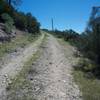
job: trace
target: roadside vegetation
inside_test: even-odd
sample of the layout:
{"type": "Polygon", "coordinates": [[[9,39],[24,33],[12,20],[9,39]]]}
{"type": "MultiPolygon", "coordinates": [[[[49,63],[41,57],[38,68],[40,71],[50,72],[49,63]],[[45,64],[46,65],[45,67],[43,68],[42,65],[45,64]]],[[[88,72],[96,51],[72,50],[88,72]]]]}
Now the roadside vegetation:
{"type": "Polygon", "coordinates": [[[21,12],[17,10],[16,10],[18,5],[19,7],[22,2],[22,0],[0,0],[0,58],[4,56],[5,54],[13,52],[16,52],[16,49],[20,47],[23,48],[28,44],[35,41],[38,37],[40,34],[40,24],[37,20],[30,12],[25,14],[26,13],[21,12]],[[20,30],[20,33],[22,34],[17,33],[16,30],[20,30]]]}
{"type": "Polygon", "coordinates": [[[93,8],[89,22],[86,30],[81,36],[82,36],[80,41],[79,41],[81,46],[77,46],[80,51],[83,55],[83,57],[81,57],[79,61],[77,67],[76,65],[75,70],[73,74],[75,78],[75,80],[80,87],[81,91],[82,89],[83,95],[83,99],[86,100],[100,100],[100,17],[99,15],[100,11],[99,13],[100,8],[96,7],[98,8],[93,7],[93,8]]]}
{"type": "Polygon", "coordinates": [[[83,99],[86,100],[100,100],[100,7],[93,7],[92,10],[92,12],[86,28],[84,32],[80,34],[71,29],[70,30],[60,31],[59,30],[51,31],[44,29],[46,31],[50,33],[59,38],[62,38],[64,40],[77,48],[77,52],[73,55],[80,59],[77,64],[78,65],[74,66],[75,69],[73,73],[75,80],[79,85],[81,90],[82,90],[83,94],[83,99]]]}
{"type": "MultiPolygon", "coordinates": [[[[83,100],[100,100],[100,80],[96,77],[92,74],[94,73],[88,72],[94,67],[96,67],[96,65],[88,59],[81,57],[76,54],[76,51],[73,56],[74,56],[73,59],[75,63],[76,64],[72,67],[76,68],[74,69],[72,74],[74,78],[75,83],[76,82],[80,89],[81,92],[82,90],[82,96],[83,100]]],[[[66,48],[67,48],[67,45],[70,45],[70,43],[65,41],[63,40],[65,39],[59,38],[58,37],[58,42],[66,48]]],[[[66,54],[66,49],[65,50],[65,56],[66,54]]]]}
{"type": "MultiPolygon", "coordinates": [[[[26,14],[22,12],[16,10],[16,6],[15,8],[14,4],[20,4],[18,3],[22,1],[20,0],[16,1],[18,0],[0,0],[0,22],[2,22],[6,24],[6,28],[9,29],[10,29],[14,26],[13,25],[17,28],[21,30],[27,31],[27,32],[35,34],[37,33],[38,35],[39,31],[40,24],[34,16],[32,16],[32,14],[30,12],[26,14]]],[[[9,31],[8,32],[10,35],[9,31]]]]}
{"type": "Polygon", "coordinates": [[[83,100],[100,100],[100,80],[99,80],[92,76],[92,78],[88,78],[91,76],[87,77],[89,76],[85,74],[87,73],[82,72],[84,71],[79,70],[75,70],[73,73],[74,78],[76,82],[79,86],[81,91],[82,91],[82,94],[83,100]]]}

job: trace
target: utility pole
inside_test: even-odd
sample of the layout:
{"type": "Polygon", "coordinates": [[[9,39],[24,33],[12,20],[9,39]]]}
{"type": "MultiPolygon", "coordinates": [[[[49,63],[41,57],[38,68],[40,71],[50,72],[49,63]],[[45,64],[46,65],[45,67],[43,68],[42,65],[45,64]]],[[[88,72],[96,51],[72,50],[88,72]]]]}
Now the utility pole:
{"type": "Polygon", "coordinates": [[[54,25],[53,18],[51,19],[52,27],[52,31],[54,31],[54,25]]]}

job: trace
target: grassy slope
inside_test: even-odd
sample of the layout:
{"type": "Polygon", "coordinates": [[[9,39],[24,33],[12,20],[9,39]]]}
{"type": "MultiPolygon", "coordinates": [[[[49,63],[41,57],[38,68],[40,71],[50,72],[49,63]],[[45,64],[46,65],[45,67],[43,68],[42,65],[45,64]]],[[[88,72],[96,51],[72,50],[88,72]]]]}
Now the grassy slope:
{"type": "Polygon", "coordinates": [[[80,87],[81,90],[83,94],[83,100],[100,100],[100,80],[96,79],[89,79],[85,77],[85,73],[81,71],[75,71],[73,72],[74,78],[75,80],[80,87]]]}
{"type": "Polygon", "coordinates": [[[35,41],[38,37],[35,37],[30,34],[26,34],[24,35],[20,35],[15,38],[10,42],[6,42],[2,44],[0,44],[0,58],[2,58],[5,54],[16,51],[17,48],[19,47],[23,48],[28,44],[35,41]]]}
{"type": "MultiPolygon", "coordinates": [[[[80,89],[82,92],[83,96],[83,100],[100,100],[100,80],[93,78],[95,79],[89,79],[85,77],[85,73],[81,72],[83,71],[74,70],[73,73],[74,78],[76,83],[79,85],[80,89]]],[[[62,39],[58,39],[59,42],[63,45],[65,45],[69,43],[67,42],[66,42],[62,39]]]]}

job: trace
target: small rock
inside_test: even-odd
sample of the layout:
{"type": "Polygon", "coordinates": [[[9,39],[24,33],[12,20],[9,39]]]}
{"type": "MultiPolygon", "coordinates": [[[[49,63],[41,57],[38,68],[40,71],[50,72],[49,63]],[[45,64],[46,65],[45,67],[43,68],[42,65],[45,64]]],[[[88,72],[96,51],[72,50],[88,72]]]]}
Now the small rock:
{"type": "Polygon", "coordinates": [[[30,78],[31,82],[33,79],[34,78],[30,78]]]}
{"type": "Polygon", "coordinates": [[[49,62],[50,66],[52,63],[53,62],[49,62]]]}

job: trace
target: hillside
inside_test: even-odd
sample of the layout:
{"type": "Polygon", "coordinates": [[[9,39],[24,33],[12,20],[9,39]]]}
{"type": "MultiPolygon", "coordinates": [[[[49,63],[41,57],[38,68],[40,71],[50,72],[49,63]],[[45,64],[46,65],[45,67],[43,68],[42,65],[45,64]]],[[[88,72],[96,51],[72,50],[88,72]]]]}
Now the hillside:
{"type": "Polygon", "coordinates": [[[94,2],[97,3],[96,1],[83,1],[84,3],[78,1],[74,2],[70,0],[69,1],[65,0],[45,0],[47,1],[33,0],[28,1],[26,0],[0,0],[0,100],[100,100],[100,6],[93,6],[90,16],[91,17],[87,16],[89,12],[90,7],[90,3],[94,5],[94,2]],[[89,18],[87,23],[84,23],[83,20],[87,20],[84,18],[89,18]],[[81,28],[86,24],[84,31],[83,32],[81,28]],[[51,19],[51,23],[49,23],[49,19],[51,19]],[[83,8],[88,10],[83,11],[83,8]],[[76,9],[74,13],[73,9],[76,9]],[[63,27],[67,27],[64,30],[63,27]],[[38,17],[33,16],[34,14],[38,17]],[[82,22],[79,20],[82,19],[82,21],[82,22]],[[49,29],[42,28],[44,27],[49,29]],[[41,22],[40,24],[39,19],[41,22]]]}

